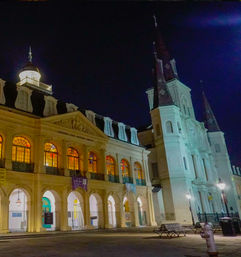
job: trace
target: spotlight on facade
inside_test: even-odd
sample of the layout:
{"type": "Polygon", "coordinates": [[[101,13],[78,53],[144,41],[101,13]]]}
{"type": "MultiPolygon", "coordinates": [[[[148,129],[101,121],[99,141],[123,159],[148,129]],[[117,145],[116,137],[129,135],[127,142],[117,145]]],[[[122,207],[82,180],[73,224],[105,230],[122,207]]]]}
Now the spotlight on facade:
{"type": "Polygon", "coordinates": [[[189,201],[192,197],[190,193],[187,193],[186,196],[186,197],[189,201]]]}
{"type": "Polygon", "coordinates": [[[224,190],[226,186],[226,184],[224,182],[223,183],[219,177],[219,183],[217,183],[217,187],[221,190],[224,190]]]}

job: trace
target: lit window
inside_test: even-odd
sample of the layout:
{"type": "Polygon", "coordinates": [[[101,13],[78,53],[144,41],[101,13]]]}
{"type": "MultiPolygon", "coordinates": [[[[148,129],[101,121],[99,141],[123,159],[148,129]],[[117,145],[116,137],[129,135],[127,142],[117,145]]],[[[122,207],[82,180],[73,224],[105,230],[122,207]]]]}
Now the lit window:
{"type": "Polygon", "coordinates": [[[104,124],[105,122],[104,129],[104,133],[109,136],[114,137],[114,133],[112,125],[112,120],[110,118],[106,117],[104,117],[104,124]]]}
{"type": "Polygon", "coordinates": [[[118,125],[118,137],[120,140],[127,141],[127,138],[125,129],[125,125],[124,124],[119,122],[118,125]]]}
{"type": "Polygon", "coordinates": [[[12,154],[12,161],[17,162],[31,163],[30,162],[30,152],[31,146],[28,140],[23,137],[16,137],[13,139],[12,154]]]}
{"type": "Polygon", "coordinates": [[[78,151],[71,147],[70,146],[67,150],[68,165],[68,169],[71,170],[79,170],[79,156],[78,151]]]}
{"type": "Polygon", "coordinates": [[[131,143],[134,144],[139,145],[139,141],[137,135],[137,130],[134,128],[129,129],[131,130],[131,143]]]}
{"type": "Polygon", "coordinates": [[[107,174],[109,175],[113,175],[114,177],[115,173],[115,163],[114,158],[110,156],[106,156],[106,164],[107,174]]]}
{"type": "Polygon", "coordinates": [[[96,173],[97,171],[97,160],[96,156],[93,152],[89,152],[88,165],[88,171],[91,172],[96,173]]]}
{"type": "Polygon", "coordinates": [[[141,165],[137,162],[135,162],[134,167],[136,178],[137,179],[144,179],[143,173],[141,165]]]}
{"type": "Polygon", "coordinates": [[[2,136],[0,136],[0,159],[2,159],[2,153],[3,141],[2,136]]]}
{"type": "Polygon", "coordinates": [[[166,124],[166,129],[167,133],[173,133],[173,129],[172,122],[171,121],[167,121],[166,124]]]}
{"type": "Polygon", "coordinates": [[[124,177],[130,177],[130,171],[128,162],[126,160],[122,159],[120,163],[120,166],[123,178],[124,177]]]}
{"type": "Polygon", "coordinates": [[[46,166],[53,167],[57,168],[58,164],[58,155],[57,148],[51,143],[45,143],[44,152],[44,165],[46,166]]]}

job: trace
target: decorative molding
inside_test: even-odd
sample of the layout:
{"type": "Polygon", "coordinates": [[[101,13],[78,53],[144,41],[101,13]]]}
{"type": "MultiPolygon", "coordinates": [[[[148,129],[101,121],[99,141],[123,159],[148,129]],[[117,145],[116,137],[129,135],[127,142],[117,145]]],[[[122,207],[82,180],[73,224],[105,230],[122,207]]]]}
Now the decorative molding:
{"type": "Polygon", "coordinates": [[[0,104],[5,104],[6,101],[4,93],[5,81],[0,78],[0,104]]]}

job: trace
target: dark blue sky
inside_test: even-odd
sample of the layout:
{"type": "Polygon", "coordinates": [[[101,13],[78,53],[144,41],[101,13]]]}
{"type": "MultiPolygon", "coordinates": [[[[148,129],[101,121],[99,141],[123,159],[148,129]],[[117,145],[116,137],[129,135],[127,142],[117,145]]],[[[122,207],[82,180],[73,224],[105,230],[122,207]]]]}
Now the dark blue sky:
{"type": "Polygon", "coordinates": [[[110,3],[84,3],[77,5],[73,3],[68,5],[30,4],[9,5],[0,2],[0,26],[1,36],[0,43],[1,47],[0,56],[0,77],[6,80],[16,81],[18,71],[26,63],[28,47],[31,43],[33,54],[33,63],[38,66],[42,74],[42,81],[53,85],[54,92],[56,97],[84,108],[88,108],[103,115],[136,127],[144,125],[150,122],[149,110],[145,91],[151,84],[153,25],[152,13],[156,13],[162,32],[172,56],[176,59],[179,76],[182,82],[192,89],[192,97],[197,119],[202,120],[200,80],[203,80],[206,94],[220,126],[225,133],[231,159],[233,163],[241,165],[241,135],[240,131],[241,119],[241,5],[237,3],[110,3]]]}

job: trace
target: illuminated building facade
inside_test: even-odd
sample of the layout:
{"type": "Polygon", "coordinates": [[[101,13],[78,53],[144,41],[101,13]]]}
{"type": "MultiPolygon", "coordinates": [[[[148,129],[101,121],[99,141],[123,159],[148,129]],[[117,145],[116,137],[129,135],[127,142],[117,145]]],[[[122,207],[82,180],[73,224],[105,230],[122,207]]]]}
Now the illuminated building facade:
{"type": "Polygon", "coordinates": [[[179,80],[174,59],[171,58],[164,44],[159,31],[157,23],[155,22],[155,30],[156,35],[154,47],[154,68],[153,72],[154,82],[153,88],[148,89],[147,94],[149,102],[152,124],[138,132],[140,142],[151,151],[148,159],[150,174],[154,188],[153,195],[156,219],[157,223],[168,221],[175,221],[188,224],[192,224],[192,216],[195,221],[198,221],[198,214],[202,215],[204,214],[227,213],[223,200],[226,201],[228,210],[230,214],[241,213],[239,195],[234,184],[233,174],[225,141],[224,134],[220,129],[206,97],[203,92],[203,98],[205,110],[205,122],[200,122],[196,120],[190,93],[191,89],[185,85],[179,80]],[[220,191],[217,186],[220,178],[226,184],[225,193],[226,198],[222,200],[220,191]]]}
{"type": "Polygon", "coordinates": [[[40,81],[41,76],[39,70],[32,62],[32,54],[30,49],[29,61],[19,74],[20,81],[16,84],[0,80],[0,225],[0,233],[19,231],[37,232],[49,230],[72,230],[135,226],[150,226],[155,224],[154,210],[152,196],[152,186],[149,178],[148,163],[148,157],[149,151],[140,146],[137,136],[137,130],[88,110],[81,110],[75,105],[62,102],[52,96],[52,86],[45,84],[40,81]],[[73,189],[74,180],[82,182],[79,187],[73,189]]]}

